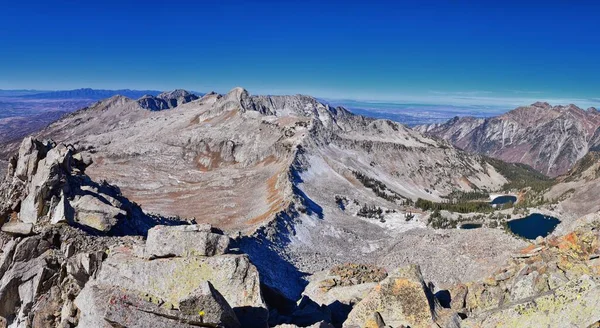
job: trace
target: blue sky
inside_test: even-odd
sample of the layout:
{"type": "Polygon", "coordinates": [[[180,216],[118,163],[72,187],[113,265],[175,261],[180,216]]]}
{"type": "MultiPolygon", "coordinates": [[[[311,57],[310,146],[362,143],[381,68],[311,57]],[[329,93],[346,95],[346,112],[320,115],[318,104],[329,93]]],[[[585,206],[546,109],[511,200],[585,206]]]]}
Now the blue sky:
{"type": "Polygon", "coordinates": [[[166,89],[183,88],[194,90],[224,92],[235,86],[242,86],[256,94],[304,93],[326,98],[392,101],[409,101],[517,103],[534,99],[596,102],[600,95],[600,3],[589,1],[496,1],[415,1],[392,4],[388,1],[209,1],[24,1],[0,4],[0,89],[35,88],[39,89],[104,88],[166,89]]]}

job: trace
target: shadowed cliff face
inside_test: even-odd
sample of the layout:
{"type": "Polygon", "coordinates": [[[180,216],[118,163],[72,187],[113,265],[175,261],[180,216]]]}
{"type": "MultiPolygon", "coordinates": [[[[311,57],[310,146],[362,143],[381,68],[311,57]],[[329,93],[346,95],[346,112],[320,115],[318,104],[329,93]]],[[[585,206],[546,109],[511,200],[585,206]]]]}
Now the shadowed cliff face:
{"type": "Polygon", "coordinates": [[[538,102],[529,106],[521,107],[500,116],[486,119],[478,119],[470,117],[458,118],[453,119],[443,124],[420,126],[415,129],[450,141],[456,146],[467,151],[480,153],[509,162],[516,162],[526,164],[551,177],[557,176],[565,173],[597,143],[597,130],[600,126],[600,113],[593,108],[585,110],[573,105],[565,106],[552,106],[547,103],[538,102]]]}

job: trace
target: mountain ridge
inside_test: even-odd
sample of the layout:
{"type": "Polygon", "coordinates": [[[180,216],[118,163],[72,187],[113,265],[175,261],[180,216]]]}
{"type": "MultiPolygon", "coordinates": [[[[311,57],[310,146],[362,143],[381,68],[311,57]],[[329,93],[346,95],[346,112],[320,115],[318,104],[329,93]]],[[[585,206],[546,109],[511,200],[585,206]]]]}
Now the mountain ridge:
{"type": "Polygon", "coordinates": [[[445,123],[419,126],[415,127],[417,131],[448,140],[456,146],[469,152],[480,153],[509,162],[517,162],[529,165],[548,176],[554,177],[565,173],[580,159],[586,154],[597,131],[600,126],[600,114],[592,108],[584,110],[574,105],[560,106],[552,106],[546,102],[537,102],[529,106],[522,106],[496,117],[481,119],[470,117],[455,118],[445,123]]]}
{"type": "Polygon", "coordinates": [[[78,99],[90,99],[97,100],[107,98],[119,94],[132,98],[136,98],[136,99],[148,94],[157,95],[161,93],[161,91],[151,90],[142,90],[120,89],[115,90],[103,89],[81,88],[79,89],[67,90],[49,91],[23,95],[19,97],[30,99],[59,99],[63,98],[78,99]]]}

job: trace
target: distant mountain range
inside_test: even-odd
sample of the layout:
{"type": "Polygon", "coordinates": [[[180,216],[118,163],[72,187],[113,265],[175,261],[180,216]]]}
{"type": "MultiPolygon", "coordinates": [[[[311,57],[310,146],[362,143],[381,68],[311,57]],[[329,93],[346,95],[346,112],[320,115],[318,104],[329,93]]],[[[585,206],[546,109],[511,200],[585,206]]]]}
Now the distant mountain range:
{"type": "Polygon", "coordinates": [[[31,99],[89,99],[98,100],[108,98],[117,95],[121,95],[129,98],[136,99],[146,95],[151,95],[155,96],[161,93],[163,91],[151,90],[134,90],[128,89],[112,90],[81,88],[81,89],[58,91],[50,91],[23,95],[20,97],[31,99]]]}
{"type": "Polygon", "coordinates": [[[545,102],[538,102],[528,106],[523,106],[501,115],[489,118],[461,117],[456,117],[443,124],[422,125],[414,128],[421,132],[448,140],[456,146],[467,151],[487,155],[504,161],[527,164],[546,175],[553,177],[566,173],[575,163],[586,155],[588,151],[600,145],[600,113],[594,107],[584,110],[574,105],[562,106],[552,106],[545,102]]]}

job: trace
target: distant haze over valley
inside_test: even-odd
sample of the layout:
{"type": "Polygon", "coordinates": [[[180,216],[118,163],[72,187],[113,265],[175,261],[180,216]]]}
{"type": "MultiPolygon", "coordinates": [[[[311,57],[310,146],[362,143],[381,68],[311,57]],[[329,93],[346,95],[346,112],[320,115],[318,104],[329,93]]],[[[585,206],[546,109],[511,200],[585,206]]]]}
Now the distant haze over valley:
{"type": "MultiPolygon", "coordinates": [[[[365,100],[322,98],[318,98],[334,106],[342,106],[354,113],[375,118],[389,119],[410,126],[435,123],[443,123],[455,117],[461,117],[470,116],[480,118],[498,116],[517,107],[531,104],[537,101],[546,101],[554,105],[567,105],[572,103],[582,108],[595,107],[600,107],[600,99],[585,99],[551,98],[545,99],[542,94],[538,100],[535,93],[530,93],[525,97],[520,98],[512,97],[498,97],[484,96],[480,93],[454,93],[432,92],[429,96],[400,97],[402,100],[365,100]]],[[[64,114],[87,106],[96,101],[116,95],[122,95],[135,100],[145,95],[157,96],[162,90],[106,89],[81,88],[70,90],[36,90],[32,89],[12,90],[0,90],[0,119],[12,117],[30,117],[48,124],[49,119],[43,120],[44,116],[48,117],[57,118],[64,114]]],[[[211,90],[202,90],[206,92],[190,91],[200,97],[211,90]]],[[[4,129],[4,125],[0,120],[0,130],[4,129]]]]}

